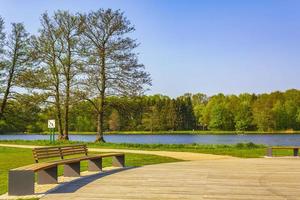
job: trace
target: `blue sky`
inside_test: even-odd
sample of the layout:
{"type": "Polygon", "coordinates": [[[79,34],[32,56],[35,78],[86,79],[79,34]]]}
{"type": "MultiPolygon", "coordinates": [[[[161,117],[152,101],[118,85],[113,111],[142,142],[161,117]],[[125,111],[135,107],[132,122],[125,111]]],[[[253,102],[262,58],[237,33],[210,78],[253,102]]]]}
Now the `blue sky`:
{"type": "Polygon", "coordinates": [[[228,94],[237,94],[245,92],[260,93],[293,88],[300,89],[300,83],[299,79],[300,71],[300,1],[296,0],[207,0],[93,0],[28,0],[24,1],[8,0],[0,0],[0,15],[5,19],[7,28],[11,22],[24,22],[28,31],[32,33],[36,32],[39,26],[39,19],[42,12],[46,11],[50,13],[58,9],[76,12],[95,10],[99,8],[106,8],[121,9],[136,28],[136,32],[131,36],[138,40],[141,44],[138,49],[140,60],[151,74],[153,81],[153,85],[148,93],[153,94],[159,93],[175,97],[187,92],[200,92],[212,95],[221,92],[228,94]]]}

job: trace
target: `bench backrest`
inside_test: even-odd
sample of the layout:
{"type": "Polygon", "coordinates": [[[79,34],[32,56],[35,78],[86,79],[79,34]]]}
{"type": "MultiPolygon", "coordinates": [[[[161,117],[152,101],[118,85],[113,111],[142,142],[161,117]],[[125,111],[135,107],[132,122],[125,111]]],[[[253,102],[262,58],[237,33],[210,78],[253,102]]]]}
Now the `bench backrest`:
{"type": "Polygon", "coordinates": [[[300,146],[272,146],[274,147],[270,147],[268,148],[277,149],[300,149],[300,146]]]}
{"type": "Polygon", "coordinates": [[[83,154],[88,155],[88,151],[86,145],[71,145],[67,146],[64,146],[50,147],[34,148],[33,151],[33,155],[36,162],[37,163],[38,163],[40,159],[44,159],[56,157],[60,157],[62,160],[66,156],[81,154],[83,154]]]}

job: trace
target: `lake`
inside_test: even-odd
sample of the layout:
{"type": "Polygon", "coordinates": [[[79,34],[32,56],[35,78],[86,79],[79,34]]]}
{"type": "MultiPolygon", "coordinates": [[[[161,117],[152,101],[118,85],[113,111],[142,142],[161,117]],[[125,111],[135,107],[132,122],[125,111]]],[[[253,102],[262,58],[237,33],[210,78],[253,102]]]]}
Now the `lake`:
{"type": "MultiPolygon", "coordinates": [[[[300,134],[279,134],[273,135],[267,134],[245,135],[202,135],[178,134],[174,135],[170,134],[152,135],[138,135],[130,134],[128,135],[117,134],[113,135],[105,135],[104,137],[107,142],[116,143],[131,143],[154,144],[190,144],[194,143],[201,144],[234,144],[239,143],[252,142],[256,144],[260,144],[284,146],[300,146],[300,134]]],[[[18,140],[16,139],[25,140],[45,140],[49,139],[49,135],[44,135],[36,134],[32,135],[22,134],[11,134],[9,135],[0,135],[0,140],[18,140]]],[[[91,142],[95,140],[95,135],[70,135],[70,140],[75,141],[80,141],[91,142]]]]}

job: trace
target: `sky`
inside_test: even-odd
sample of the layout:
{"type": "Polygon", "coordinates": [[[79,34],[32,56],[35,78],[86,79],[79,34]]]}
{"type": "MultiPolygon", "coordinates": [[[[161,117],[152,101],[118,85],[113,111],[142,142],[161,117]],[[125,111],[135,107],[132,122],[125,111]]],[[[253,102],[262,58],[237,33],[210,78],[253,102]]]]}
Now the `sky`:
{"type": "Polygon", "coordinates": [[[144,64],[152,79],[152,85],[146,94],[161,94],[173,97],[179,96],[185,93],[202,93],[213,95],[221,92],[226,94],[255,93],[264,93],[278,90],[282,91],[293,88],[300,89],[300,0],[294,0],[25,0],[0,0],[0,14],[5,20],[8,31],[12,22],[23,22],[30,33],[35,34],[39,27],[41,14],[46,11],[50,14],[59,9],[74,12],[86,12],[103,8],[120,9],[136,28],[135,32],[130,36],[136,39],[141,44],[138,48],[140,62],[144,64]]]}

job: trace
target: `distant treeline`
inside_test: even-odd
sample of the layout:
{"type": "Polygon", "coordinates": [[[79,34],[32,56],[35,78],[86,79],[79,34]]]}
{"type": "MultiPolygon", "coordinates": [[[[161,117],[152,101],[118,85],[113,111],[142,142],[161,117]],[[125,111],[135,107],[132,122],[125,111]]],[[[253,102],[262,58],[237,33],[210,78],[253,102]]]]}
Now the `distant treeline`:
{"type": "MultiPolygon", "coordinates": [[[[204,94],[187,94],[173,99],[167,96],[159,95],[135,97],[111,97],[107,98],[104,125],[106,131],[145,131],[194,130],[252,131],[295,130],[300,130],[300,91],[295,89],[284,92],[275,92],[268,94],[252,94],[230,95],[219,94],[209,97],[204,94]]],[[[38,96],[26,95],[18,95],[15,99],[9,100],[7,111],[4,118],[0,123],[1,132],[40,132],[47,131],[47,120],[56,117],[55,108],[50,104],[46,104],[38,96]]],[[[88,131],[96,131],[96,114],[91,104],[86,101],[73,102],[70,108],[70,131],[75,131],[79,132],[88,131]]]]}

